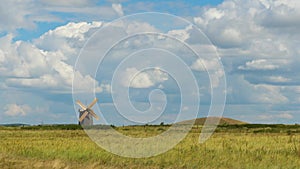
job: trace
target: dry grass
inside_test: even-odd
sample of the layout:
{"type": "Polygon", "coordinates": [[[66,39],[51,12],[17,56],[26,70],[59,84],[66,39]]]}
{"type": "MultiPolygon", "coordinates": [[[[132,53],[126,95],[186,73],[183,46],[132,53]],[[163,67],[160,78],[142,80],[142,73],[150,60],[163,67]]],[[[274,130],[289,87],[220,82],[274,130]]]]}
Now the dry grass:
{"type": "MultiPolygon", "coordinates": [[[[0,130],[0,168],[20,168],[24,169],[31,168],[110,168],[251,168],[298,168],[300,165],[300,134],[289,135],[286,133],[234,133],[224,132],[214,134],[208,141],[203,144],[198,143],[199,133],[190,133],[187,138],[171,150],[161,155],[149,158],[137,159],[133,159],[120,157],[107,152],[100,148],[87,137],[83,130],[56,130],[46,131],[42,130],[38,131],[16,130],[0,130]]],[[[133,135],[137,136],[139,128],[132,128],[126,131],[128,134],[132,130],[133,135]]],[[[145,132],[158,132],[157,128],[144,131],[140,131],[140,135],[144,136],[145,132]]]]}

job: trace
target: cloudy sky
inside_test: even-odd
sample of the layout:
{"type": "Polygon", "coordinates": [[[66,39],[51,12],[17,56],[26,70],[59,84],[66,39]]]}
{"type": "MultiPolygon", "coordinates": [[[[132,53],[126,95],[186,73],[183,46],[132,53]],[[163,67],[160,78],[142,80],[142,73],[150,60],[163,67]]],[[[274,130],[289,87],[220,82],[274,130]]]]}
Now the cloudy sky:
{"type": "MultiPolygon", "coordinates": [[[[108,123],[120,125],[134,122],[147,123],[174,122],[180,109],[184,119],[192,118],[197,110],[198,117],[206,116],[210,108],[214,93],[221,98],[226,92],[226,103],[223,116],[254,123],[300,123],[300,117],[300,47],[300,0],[231,0],[171,1],[148,1],[122,0],[118,1],[74,0],[67,1],[47,0],[28,0],[18,1],[4,0],[0,6],[0,123],[27,123],[31,124],[50,123],[77,123],[76,111],[80,108],[72,102],[79,99],[85,104],[89,104],[95,95],[99,100],[95,108],[97,114],[108,123]],[[200,95],[198,100],[192,97],[200,95]]],[[[218,100],[215,106],[220,106],[218,100]]]]}

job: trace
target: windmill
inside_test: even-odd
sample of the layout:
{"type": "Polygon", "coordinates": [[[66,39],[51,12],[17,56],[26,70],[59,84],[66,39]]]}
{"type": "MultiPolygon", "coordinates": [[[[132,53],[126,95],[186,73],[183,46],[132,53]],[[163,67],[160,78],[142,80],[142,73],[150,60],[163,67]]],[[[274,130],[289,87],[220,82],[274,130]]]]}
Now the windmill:
{"type": "Polygon", "coordinates": [[[99,99],[95,98],[90,105],[86,106],[84,104],[83,105],[81,101],[77,100],[76,103],[82,108],[80,109],[79,110],[79,125],[84,125],[86,126],[93,125],[93,117],[97,119],[98,121],[99,119],[99,118],[96,114],[91,108],[95,105],[98,100],[99,99]]]}

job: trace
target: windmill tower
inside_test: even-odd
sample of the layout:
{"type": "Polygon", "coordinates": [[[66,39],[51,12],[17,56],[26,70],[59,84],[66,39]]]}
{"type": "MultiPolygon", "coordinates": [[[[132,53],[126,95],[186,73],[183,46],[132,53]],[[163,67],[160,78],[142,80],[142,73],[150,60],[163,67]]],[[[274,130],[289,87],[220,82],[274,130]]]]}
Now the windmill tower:
{"type": "Polygon", "coordinates": [[[90,105],[86,106],[84,104],[83,105],[81,101],[77,100],[76,103],[82,108],[80,109],[79,110],[79,125],[81,125],[88,126],[93,125],[93,117],[97,119],[98,121],[99,119],[99,118],[96,114],[91,108],[95,105],[98,100],[99,99],[95,98],[90,105]]]}

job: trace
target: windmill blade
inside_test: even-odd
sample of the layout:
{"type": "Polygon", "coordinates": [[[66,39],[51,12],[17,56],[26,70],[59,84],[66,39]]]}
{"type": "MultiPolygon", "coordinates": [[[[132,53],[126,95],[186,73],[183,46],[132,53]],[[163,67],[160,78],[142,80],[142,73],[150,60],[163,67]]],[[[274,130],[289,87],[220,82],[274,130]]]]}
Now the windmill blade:
{"type": "Polygon", "coordinates": [[[87,108],[90,108],[94,106],[98,100],[96,97],[92,102],[87,108]]]}
{"type": "Polygon", "coordinates": [[[76,103],[84,110],[86,110],[87,109],[85,105],[83,104],[82,103],[80,100],[77,100],[76,103]]]}
{"type": "Polygon", "coordinates": [[[99,118],[93,110],[89,109],[90,112],[93,117],[97,120],[99,120],[99,118]]]}
{"type": "Polygon", "coordinates": [[[79,120],[79,122],[82,122],[86,116],[87,116],[89,112],[87,111],[85,111],[82,115],[79,120]]]}

